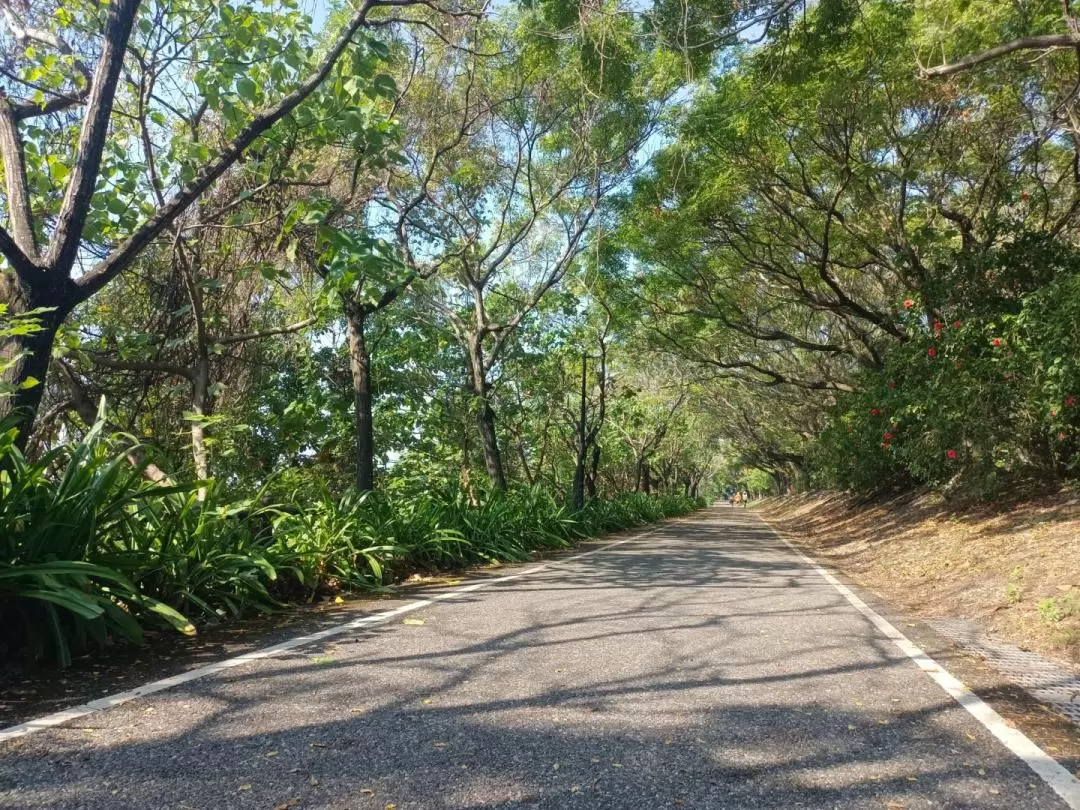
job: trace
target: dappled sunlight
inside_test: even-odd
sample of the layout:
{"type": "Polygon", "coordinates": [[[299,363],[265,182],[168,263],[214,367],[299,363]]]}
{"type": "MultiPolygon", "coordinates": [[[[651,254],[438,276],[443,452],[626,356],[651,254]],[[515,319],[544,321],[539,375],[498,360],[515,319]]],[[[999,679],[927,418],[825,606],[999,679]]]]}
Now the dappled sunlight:
{"type": "Polygon", "coordinates": [[[713,514],[656,538],[634,542],[420,610],[423,624],[395,622],[191,683],[178,692],[133,702],[94,718],[105,747],[84,739],[63,748],[79,762],[75,771],[40,766],[63,756],[54,746],[66,728],[18,741],[0,765],[0,784],[35,790],[34,806],[57,806],[62,785],[74,786],[96,806],[119,808],[180,790],[194,769],[210,794],[272,806],[298,796],[307,808],[368,801],[370,806],[452,808],[629,806],[644,797],[656,805],[765,807],[843,803],[845,807],[881,807],[884,803],[978,797],[981,807],[1016,807],[1003,783],[1023,779],[1023,766],[985,740],[966,715],[871,628],[753,521],[713,514]],[[126,786],[116,797],[89,783],[89,774],[107,772],[126,786]],[[775,591],[772,600],[758,601],[761,588],[775,591]],[[152,708],[156,732],[143,727],[152,708]]]}

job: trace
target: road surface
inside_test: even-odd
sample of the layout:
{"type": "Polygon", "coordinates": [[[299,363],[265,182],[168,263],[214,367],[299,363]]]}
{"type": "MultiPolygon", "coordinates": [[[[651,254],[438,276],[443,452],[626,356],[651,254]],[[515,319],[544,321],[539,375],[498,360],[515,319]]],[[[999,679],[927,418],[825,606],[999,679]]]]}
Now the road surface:
{"type": "Polygon", "coordinates": [[[664,526],[647,536],[401,614],[379,625],[213,675],[0,745],[0,807],[204,810],[294,808],[590,808],[1005,808],[1066,808],[1066,803],[952,699],[815,571],[749,512],[721,506],[664,526]]]}

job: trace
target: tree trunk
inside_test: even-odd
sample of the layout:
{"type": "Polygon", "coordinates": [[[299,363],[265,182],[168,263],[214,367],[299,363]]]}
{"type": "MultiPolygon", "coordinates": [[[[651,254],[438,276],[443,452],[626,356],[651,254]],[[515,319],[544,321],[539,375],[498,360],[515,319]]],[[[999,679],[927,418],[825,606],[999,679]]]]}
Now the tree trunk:
{"type": "Polygon", "coordinates": [[[587,357],[583,353],[582,360],[580,391],[579,414],[577,428],[575,473],[573,483],[573,500],[575,508],[579,510],[584,509],[585,499],[586,456],[588,450],[586,421],[587,413],[586,389],[587,383],[587,357]]]}
{"type": "Polygon", "coordinates": [[[496,415],[490,404],[490,387],[485,374],[483,351],[478,338],[474,338],[468,347],[471,384],[472,394],[476,400],[477,408],[476,417],[478,430],[480,435],[487,473],[493,489],[505,491],[507,486],[500,449],[498,443],[495,422],[496,415]]]}
{"type": "Polygon", "coordinates": [[[6,397],[0,396],[0,420],[14,413],[18,421],[19,434],[16,439],[16,446],[23,451],[33,431],[34,422],[43,396],[54,343],[60,325],[70,310],[59,294],[54,297],[29,289],[9,272],[0,276],[0,303],[7,304],[7,316],[22,315],[40,307],[51,309],[35,317],[42,328],[34,333],[15,336],[0,343],[0,365],[6,366],[0,378],[3,383],[14,387],[13,395],[6,397]],[[36,380],[36,384],[27,385],[36,380]]]}
{"type": "Polygon", "coordinates": [[[527,450],[523,436],[519,433],[516,438],[516,442],[518,454],[522,467],[522,471],[526,481],[529,486],[533,486],[536,482],[530,466],[527,450]]]}
{"type": "Polygon", "coordinates": [[[374,441],[372,407],[372,392],[370,368],[371,360],[365,337],[367,312],[359,305],[351,304],[346,307],[346,316],[348,332],[350,368],[353,387],[356,457],[355,483],[360,492],[374,490],[374,441]]]}
{"type": "MultiPolygon", "coordinates": [[[[196,363],[194,378],[192,382],[192,389],[190,426],[193,460],[197,479],[204,481],[210,478],[209,460],[205,432],[206,409],[209,383],[209,359],[201,356],[196,363]]],[[[207,487],[201,484],[198,490],[198,501],[204,501],[207,496],[207,487]]]]}
{"type": "Polygon", "coordinates": [[[647,466],[645,454],[638,454],[635,460],[634,477],[634,492],[642,492],[645,480],[647,466]]]}
{"type": "Polygon", "coordinates": [[[495,425],[495,414],[487,399],[486,394],[481,394],[480,407],[477,417],[477,424],[481,438],[486,468],[491,484],[496,490],[505,491],[507,487],[495,425]]]}
{"type": "Polygon", "coordinates": [[[587,494],[590,499],[596,499],[598,492],[598,471],[601,455],[601,448],[598,440],[594,440],[592,447],[590,467],[586,477],[586,488],[587,494]]]}

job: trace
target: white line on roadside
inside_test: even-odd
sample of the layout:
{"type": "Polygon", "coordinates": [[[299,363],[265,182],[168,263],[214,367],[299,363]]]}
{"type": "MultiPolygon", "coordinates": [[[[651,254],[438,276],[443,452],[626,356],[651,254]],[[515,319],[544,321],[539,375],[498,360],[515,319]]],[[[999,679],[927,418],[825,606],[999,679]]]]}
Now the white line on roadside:
{"type": "Polygon", "coordinates": [[[818,564],[773,528],[768,526],[780,540],[838,591],[885,636],[891,641],[1012,753],[1027,764],[1072,810],[1080,810],[1080,782],[1065,768],[1019,730],[1010,726],[995,710],[924,652],[888,621],[870,607],[829,571],[818,564]]]}
{"type": "Polygon", "coordinates": [[[680,518],[666,521],[629,537],[601,545],[594,549],[532,567],[514,574],[483,580],[423,599],[415,600],[396,608],[360,617],[341,624],[295,638],[267,647],[151,682],[127,691],[117,693],[0,730],[0,743],[45,730],[145,696],[160,692],[248,663],[274,657],[282,653],[369,625],[374,625],[433,604],[504,582],[515,580],[646,537],[685,519],[680,518]]]}

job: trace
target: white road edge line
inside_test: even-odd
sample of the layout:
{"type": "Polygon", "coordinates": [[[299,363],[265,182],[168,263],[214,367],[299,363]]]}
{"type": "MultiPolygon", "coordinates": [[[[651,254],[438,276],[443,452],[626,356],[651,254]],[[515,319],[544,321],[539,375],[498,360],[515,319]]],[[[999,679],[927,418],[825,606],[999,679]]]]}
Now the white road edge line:
{"type": "Polygon", "coordinates": [[[990,706],[923,651],[887,620],[871,608],[827,569],[818,564],[763,519],[762,521],[783,543],[838,591],[885,636],[889,639],[948,694],[965,709],[1013,754],[1025,763],[1073,810],[1080,810],[1080,781],[1018,729],[1012,727],[990,706]]]}
{"type": "Polygon", "coordinates": [[[273,657],[298,648],[369,625],[379,624],[397,616],[497,584],[518,579],[646,537],[674,524],[682,522],[687,516],[664,521],[624,539],[603,544],[594,549],[526,569],[517,573],[491,579],[486,579],[426,598],[412,601],[396,608],[360,617],[332,627],[293,638],[277,644],[151,682],[127,691],[120,692],[0,730],[0,743],[43,731],[133,700],[170,689],[241,665],[273,657]]]}

